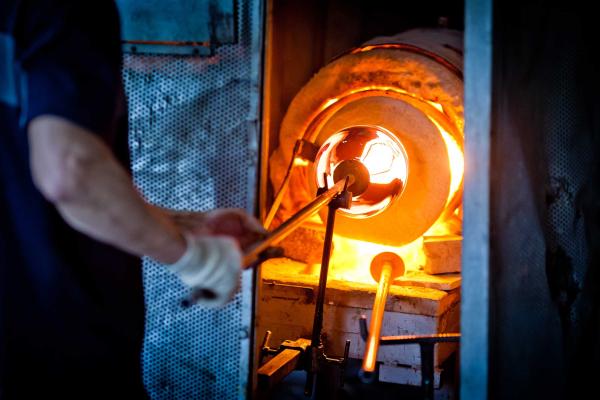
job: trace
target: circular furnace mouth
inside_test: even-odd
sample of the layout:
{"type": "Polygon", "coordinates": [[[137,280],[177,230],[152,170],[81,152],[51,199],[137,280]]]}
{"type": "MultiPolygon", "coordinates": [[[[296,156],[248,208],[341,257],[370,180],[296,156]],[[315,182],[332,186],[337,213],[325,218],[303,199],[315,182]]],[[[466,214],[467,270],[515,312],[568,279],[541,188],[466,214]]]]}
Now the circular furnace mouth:
{"type": "Polygon", "coordinates": [[[393,134],[383,127],[367,125],[358,125],[345,128],[329,137],[322,145],[316,157],[315,179],[318,187],[331,187],[338,181],[350,176],[354,178],[349,190],[353,193],[351,208],[339,210],[343,214],[352,218],[365,218],[373,216],[383,211],[397,198],[401,195],[408,179],[408,157],[402,143],[393,134]]]}
{"type": "MultiPolygon", "coordinates": [[[[381,197],[367,195],[368,187],[351,186],[354,199],[351,210],[340,210],[340,216],[336,221],[336,234],[352,239],[399,247],[411,243],[436,228],[438,232],[449,232],[460,215],[464,158],[462,149],[463,135],[463,85],[459,60],[450,56],[444,43],[453,43],[452,38],[432,31],[411,31],[392,37],[378,39],[336,59],[321,69],[298,93],[291,103],[281,124],[278,147],[271,156],[269,173],[274,188],[280,188],[298,140],[309,142],[325,153],[332,147],[340,147],[347,132],[383,132],[383,136],[404,150],[398,162],[406,165],[405,176],[400,172],[393,178],[398,186],[383,188],[381,197]]],[[[289,183],[293,189],[281,202],[279,218],[285,220],[313,198],[318,188],[327,181],[328,186],[347,175],[362,177],[368,175],[369,182],[374,178],[362,159],[367,158],[363,148],[359,154],[332,160],[329,154],[321,154],[315,162],[298,163],[290,174],[289,183]]],[[[373,160],[386,164],[385,156],[373,160]]],[[[325,220],[327,210],[321,210],[320,217],[325,220]]]]}

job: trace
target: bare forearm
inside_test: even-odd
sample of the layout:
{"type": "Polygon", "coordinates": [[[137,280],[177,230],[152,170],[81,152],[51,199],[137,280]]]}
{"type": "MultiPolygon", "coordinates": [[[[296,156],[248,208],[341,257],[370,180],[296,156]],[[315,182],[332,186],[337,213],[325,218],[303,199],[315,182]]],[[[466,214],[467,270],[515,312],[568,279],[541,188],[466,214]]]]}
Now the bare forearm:
{"type": "Polygon", "coordinates": [[[146,204],[133,189],[126,173],[114,161],[101,163],[90,168],[86,174],[89,180],[85,183],[80,194],[71,199],[56,202],[55,204],[60,213],[72,227],[100,241],[111,244],[136,255],[147,255],[161,262],[170,263],[176,261],[183,252],[185,247],[184,242],[175,228],[162,214],[146,204]]]}
{"type": "Polygon", "coordinates": [[[34,121],[30,124],[30,143],[32,150],[32,168],[34,179],[49,200],[53,202],[61,214],[72,227],[96,239],[137,255],[146,255],[165,263],[171,263],[177,260],[185,250],[185,243],[178,230],[164,213],[146,203],[133,187],[129,175],[116,161],[107,147],[91,133],[75,125],[54,117],[39,117],[46,120],[34,121]],[[62,138],[58,140],[66,143],[65,148],[56,150],[66,152],[59,163],[48,158],[48,145],[54,146],[58,145],[46,143],[47,140],[55,142],[57,137],[47,131],[60,131],[62,138]],[[51,175],[41,169],[50,167],[59,168],[58,175],[51,175]]]}

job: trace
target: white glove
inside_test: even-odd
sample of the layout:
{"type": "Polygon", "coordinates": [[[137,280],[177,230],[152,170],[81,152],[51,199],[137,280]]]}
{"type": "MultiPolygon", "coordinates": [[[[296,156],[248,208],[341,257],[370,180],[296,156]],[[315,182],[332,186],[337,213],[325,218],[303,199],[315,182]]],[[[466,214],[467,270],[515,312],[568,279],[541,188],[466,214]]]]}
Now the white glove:
{"type": "Polygon", "coordinates": [[[167,267],[187,286],[193,290],[192,297],[196,298],[196,303],[208,307],[219,307],[227,303],[233,296],[237,290],[241,272],[242,255],[236,240],[226,236],[204,236],[198,237],[186,236],[187,249],[183,256],[175,263],[167,267]]]}

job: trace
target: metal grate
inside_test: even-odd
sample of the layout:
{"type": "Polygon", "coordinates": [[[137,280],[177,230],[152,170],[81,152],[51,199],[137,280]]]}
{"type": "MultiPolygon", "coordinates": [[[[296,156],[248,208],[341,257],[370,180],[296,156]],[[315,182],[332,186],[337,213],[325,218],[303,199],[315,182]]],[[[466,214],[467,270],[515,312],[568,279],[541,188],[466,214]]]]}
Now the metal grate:
{"type": "MultiPolygon", "coordinates": [[[[134,180],[149,202],[170,208],[201,211],[221,207],[237,207],[253,210],[257,171],[258,68],[260,56],[260,1],[241,0],[236,2],[239,35],[237,44],[219,47],[212,57],[125,55],[123,77],[128,98],[130,147],[134,180]]],[[[209,310],[196,306],[186,310],[181,308],[180,301],[187,293],[183,286],[162,266],[150,260],[144,260],[144,276],[146,308],[146,332],[143,355],[144,382],[152,399],[232,399],[245,397],[249,362],[249,339],[251,326],[252,273],[243,275],[240,291],[229,305],[219,310],[209,310]]]]}

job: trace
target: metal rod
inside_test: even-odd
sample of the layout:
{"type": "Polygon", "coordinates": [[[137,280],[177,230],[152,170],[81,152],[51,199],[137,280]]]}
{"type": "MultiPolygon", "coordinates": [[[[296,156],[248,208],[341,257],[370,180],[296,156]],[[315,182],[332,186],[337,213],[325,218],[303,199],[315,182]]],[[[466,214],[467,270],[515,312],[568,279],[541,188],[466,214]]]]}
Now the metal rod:
{"type": "MultiPolygon", "coordinates": [[[[311,351],[314,356],[316,350],[321,344],[321,336],[323,321],[323,310],[328,273],[330,259],[332,247],[333,233],[337,208],[336,206],[330,203],[327,218],[321,265],[319,283],[314,316],[311,340],[311,351]]],[[[316,371],[308,371],[307,380],[305,388],[305,395],[311,395],[314,383],[316,371]]]]}
{"type": "MultiPolygon", "coordinates": [[[[461,334],[459,333],[437,333],[435,334],[409,335],[391,336],[382,336],[380,339],[380,346],[387,345],[420,344],[421,343],[439,343],[460,342],[461,334]]],[[[360,337],[366,342],[368,338],[369,334],[365,315],[362,315],[359,320],[360,337]]]]}
{"type": "Polygon", "coordinates": [[[282,183],[274,198],[272,205],[264,221],[264,228],[268,230],[278,210],[286,192],[287,192],[292,175],[292,173],[297,161],[300,161],[308,163],[309,161],[314,162],[319,148],[313,143],[303,139],[298,139],[295,143],[292,153],[292,156],[282,183]]]}
{"type": "Polygon", "coordinates": [[[422,335],[416,335],[394,336],[387,336],[381,337],[380,345],[416,344],[427,343],[439,343],[460,342],[461,334],[459,333],[440,333],[442,334],[422,335]]]}
{"type": "Polygon", "coordinates": [[[434,349],[435,343],[428,343],[424,342],[420,344],[421,366],[421,385],[423,392],[424,396],[424,400],[434,400],[434,349]]]}
{"type": "Polygon", "coordinates": [[[327,279],[332,246],[333,230],[335,221],[336,209],[331,209],[330,207],[327,217],[326,229],[324,243],[320,273],[318,292],[316,301],[315,314],[313,323],[313,327],[311,339],[311,346],[319,346],[323,320],[323,310],[327,279]]]}
{"type": "Polygon", "coordinates": [[[344,387],[345,375],[348,360],[351,341],[346,339],[344,353],[340,369],[340,378],[339,383],[340,381],[340,387],[342,388],[344,387]]]}
{"type": "MultiPolygon", "coordinates": [[[[260,255],[272,245],[276,244],[282,240],[294,230],[316,213],[324,206],[331,202],[332,199],[354,181],[354,177],[349,177],[345,180],[340,180],[329,189],[319,195],[311,202],[274,230],[268,234],[264,240],[255,244],[246,251],[242,260],[242,265],[246,267],[251,265],[259,259],[260,255]]],[[[181,301],[181,305],[186,308],[192,305],[202,298],[211,296],[211,290],[206,290],[193,293],[186,298],[181,301]]]]}
{"type": "Polygon", "coordinates": [[[374,372],[376,364],[382,325],[386,302],[389,291],[392,272],[392,266],[388,261],[382,267],[381,275],[379,280],[376,294],[373,306],[369,334],[365,348],[365,354],[363,359],[362,368],[365,372],[374,372]]]}
{"type": "Polygon", "coordinates": [[[294,230],[316,213],[329,202],[344,188],[345,180],[340,180],[330,189],[318,196],[311,202],[274,230],[262,241],[257,243],[248,250],[244,256],[243,261],[243,266],[248,266],[258,259],[259,255],[270,246],[276,244],[282,240],[294,230]]]}
{"type": "Polygon", "coordinates": [[[269,229],[270,226],[277,212],[285,194],[287,190],[291,176],[291,173],[288,172],[285,177],[281,187],[277,193],[274,199],[271,207],[265,219],[264,224],[265,229],[269,229]]]}
{"type": "Polygon", "coordinates": [[[336,185],[343,184],[342,193],[336,198],[332,198],[328,205],[328,210],[321,265],[318,290],[315,307],[310,349],[310,364],[307,370],[307,379],[305,385],[305,395],[308,396],[312,395],[317,375],[318,361],[317,351],[321,346],[321,335],[323,324],[323,311],[330,259],[332,250],[333,234],[337,209],[343,206],[344,200],[349,204],[351,194],[347,190],[348,186],[352,184],[355,178],[351,176],[347,176],[346,179],[338,181],[336,185]]]}
{"type": "Polygon", "coordinates": [[[279,189],[274,198],[273,202],[264,222],[264,227],[268,230],[277,212],[285,194],[287,191],[294,167],[296,158],[300,149],[301,141],[296,141],[292,154],[292,157],[287,169],[284,179],[279,189]]]}

